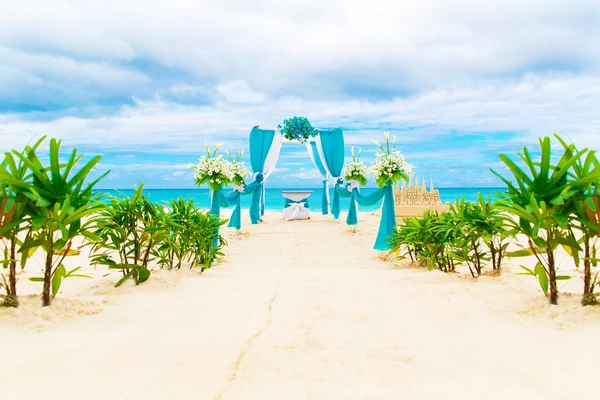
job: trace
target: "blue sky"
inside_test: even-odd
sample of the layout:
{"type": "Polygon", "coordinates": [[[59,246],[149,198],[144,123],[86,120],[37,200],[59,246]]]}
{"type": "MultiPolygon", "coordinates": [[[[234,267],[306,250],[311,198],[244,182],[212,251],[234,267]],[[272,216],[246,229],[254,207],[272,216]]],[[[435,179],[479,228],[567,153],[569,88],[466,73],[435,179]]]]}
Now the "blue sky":
{"type": "MultiPolygon", "coordinates": [[[[580,145],[600,149],[600,4],[594,0],[555,1],[541,0],[517,1],[433,0],[404,2],[339,0],[267,1],[237,0],[203,1],[24,1],[2,3],[0,17],[0,152],[20,147],[42,134],[63,138],[66,148],[77,147],[87,154],[104,156],[95,174],[107,168],[113,172],[100,185],[105,188],[127,188],[144,180],[150,188],[193,188],[193,180],[188,166],[204,152],[204,142],[220,143],[233,153],[245,147],[251,127],[275,128],[284,119],[296,115],[307,116],[316,127],[342,127],[349,151],[351,145],[363,148],[363,160],[369,165],[376,150],[371,140],[383,140],[383,131],[390,131],[416,174],[439,187],[482,187],[499,185],[489,168],[502,169],[497,153],[513,154],[524,145],[535,146],[538,136],[558,133],[580,145]]],[[[270,179],[270,187],[315,187],[321,182],[303,147],[285,143],[276,171],[270,179]]]]}

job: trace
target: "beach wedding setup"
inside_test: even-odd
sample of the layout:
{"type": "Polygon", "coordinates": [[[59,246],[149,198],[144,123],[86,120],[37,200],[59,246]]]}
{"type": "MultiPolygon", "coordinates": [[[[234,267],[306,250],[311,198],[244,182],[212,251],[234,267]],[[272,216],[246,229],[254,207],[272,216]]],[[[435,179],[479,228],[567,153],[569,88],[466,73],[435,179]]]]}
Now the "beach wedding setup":
{"type": "Polygon", "coordinates": [[[533,392],[522,384],[522,363],[531,371],[542,371],[538,382],[548,381],[547,366],[557,362],[548,344],[560,354],[561,368],[550,377],[567,385],[537,398],[594,398],[588,386],[596,371],[580,361],[595,353],[600,315],[597,296],[600,284],[597,255],[600,235],[600,163],[592,152],[561,141],[556,156],[550,156],[550,138],[540,139],[539,162],[526,147],[518,156],[526,165],[522,168],[504,155],[499,155],[511,175],[498,175],[506,185],[506,192],[494,200],[479,193],[476,202],[458,198],[451,204],[442,204],[438,191],[414,178],[391,137],[385,136],[370,167],[361,162],[361,151],[351,149],[346,160],[342,129],[313,129],[305,118],[296,118],[271,131],[255,127],[250,131],[250,166],[245,167],[242,150],[232,154],[210,145],[194,169],[196,184],[210,188],[209,210],[191,196],[154,201],[142,182],[129,192],[99,193],[93,187],[109,173],[97,170],[101,156],[85,158],[75,149],[61,153],[61,140],[42,138],[19,151],[6,152],[0,170],[0,333],[7,343],[2,353],[11,364],[4,374],[3,398],[42,398],[50,391],[59,398],[113,398],[125,375],[113,365],[124,365],[130,383],[121,398],[188,398],[199,392],[212,399],[295,398],[357,398],[441,398],[450,384],[465,398],[484,398],[509,385],[503,397],[528,397],[533,392]],[[313,202],[311,190],[283,190],[279,211],[265,211],[266,186],[274,170],[281,147],[292,141],[304,145],[321,177],[325,195],[313,202]],[[431,364],[445,370],[443,385],[431,385],[431,364]],[[346,224],[353,227],[361,220],[361,231],[341,228],[341,199],[346,199],[346,224]],[[477,327],[485,327],[486,346],[477,346],[477,327]],[[242,217],[241,196],[251,199],[249,214],[242,217]],[[377,205],[379,212],[358,212],[358,206],[377,205]],[[453,340],[436,340],[450,326],[453,340]],[[371,178],[379,189],[363,190],[371,178]],[[229,220],[221,212],[223,207],[232,208],[229,220]],[[360,382],[359,388],[345,386],[347,381],[360,382]],[[235,230],[248,223],[243,234],[235,230]],[[537,340],[525,340],[535,331],[537,340]],[[210,362],[198,362],[198,354],[210,362]]]}
{"type": "MultiPolygon", "coordinates": [[[[352,147],[352,161],[345,164],[345,145],[343,132],[340,128],[326,129],[315,129],[305,117],[294,117],[286,120],[275,130],[266,130],[256,126],[252,128],[249,137],[251,174],[240,160],[243,151],[238,152],[238,157],[234,160],[228,152],[229,161],[217,154],[219,146],[212,150],[206,145],[207,154],[202,156],[198,165],[191,166],[195,171],[196,185],[209,185],[211,192],[211,214],[219,216],[221,207],[234,207],[228,226],[241,229],[241,195],[251,195],[250,218],[252,224],[260,223],[265,212],[266,183],[276,166],[284,139],[290,142],[296,141],[306,146],[307,151],[315,167],[322,176],[322,188],[321,211],[323,215],[331,214],[336,221],[340,215],[340,198],[349,198],[350,202],[346,222],[350,227],[358,224],[357,204],[374,205],[383,200],[380,223],[374,249],[381,251],[390,250],[389,238],[396,228],[395,204],[393,185],[400,181],[408,182],[411,172],[403,157],[396,148],[396,143],[386,132],[384,145],[374,142],[379,149],[372,170],[378,190],[368,195],[362,195],[360,189],[367,184],[369,170],[360,160],[360,150],[357,154],[352,147]],[[234,184],[233,191],[224,194],[224,188],[230,184],[234,184]],[[330,180],[334,182],[332,199],[330,208],[330,180]],[[246,179],[251,176],[255,179],[246,185],[246,179]]],[[[283,214],[284,220],[310,219],[308,198],[311,191],[288,191],[283,193],[285,200],[283,214]]]]}

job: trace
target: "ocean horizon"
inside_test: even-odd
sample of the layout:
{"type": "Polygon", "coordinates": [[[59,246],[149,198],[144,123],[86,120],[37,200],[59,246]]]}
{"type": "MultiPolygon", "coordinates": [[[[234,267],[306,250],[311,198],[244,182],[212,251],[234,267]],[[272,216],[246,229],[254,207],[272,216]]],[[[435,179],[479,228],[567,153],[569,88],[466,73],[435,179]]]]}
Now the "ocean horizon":
{"type": "MultiPolygon", "coordinates": [[[[149,197],[151,201],[165,203],[181,197],[185,199],[193,199],[197,206],[208,209],[210,206],[210,189],[202,188],[178,189],[163,189],[155,188],[144,190],[145,195],[149,197]]],[[[321,210],[322,188],[266,188],[265,210],[276,211],[284,209],[285,200],[282,194],[283,191],[295,191],[299,190],[312,192],[308,199],[310,208],[314,211],[321,210]]],[[[480,192],[485,198],[489,195],[494,198],[507,189],[501,187],[489,188],[441,188],[435,187],[440,193],[440,197],[443,203],[449,202],[453,202],[457,199],[463,197],[468,201],[476,201],[480,192]]],[[[118,196],[122,193],[127,196],[131,196],[135,189],[96,189],[94,192],[114,196],[118,196]]],[[[242,209],[249,209],[251,196],[242,196],[242,209]]],[[[380,208],[380,204],[372,206],[360,206],[360,211],[374,211],[380,208]]],[[[341,208],[343,211],[347,209],[349,204],[349,199],[341,198],[341,208]]],[[[378,189],[374,188],[364,188],[360,191],[366,195],[372,193],[378,189]]],[[[225,192],[231,191],[231,188],[226,188],[225,192]]],[[[332,197],[332,192],[330,189],[330,197],[332,197]]]]}

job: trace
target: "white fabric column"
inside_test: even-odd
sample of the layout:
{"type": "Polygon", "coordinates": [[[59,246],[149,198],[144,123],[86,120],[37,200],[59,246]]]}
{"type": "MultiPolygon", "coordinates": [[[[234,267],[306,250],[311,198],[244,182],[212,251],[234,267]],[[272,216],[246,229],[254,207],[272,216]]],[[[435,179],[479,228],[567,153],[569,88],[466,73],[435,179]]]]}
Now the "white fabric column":
{"type": "Polygon", "coordinates": [[[329,185],[329,173],[326,165],[324,159],[320,153],[319,149],[319,145],[317,142],[317,148],[318,154],[314,154],[313,148],[312,147],[310,141],[306,142],[306,147],[310,157],[313,163],[313,165],[317,166],[316,158],[314,157],[319,157],[321,163],[324,167],[326,172],[324,175],[322,173],[322,179],[327,181],[326,184],[326,191],[327,203],[330,204],[329,185]]]}
{"type": "Polygon", "coordinates": [[[263,173],[265,180],[271,175],[274,170],[279,157],[282,144],[283,140],[283,136],[279,130],[275,130],[275,134],[264,164],[263,173]]]}

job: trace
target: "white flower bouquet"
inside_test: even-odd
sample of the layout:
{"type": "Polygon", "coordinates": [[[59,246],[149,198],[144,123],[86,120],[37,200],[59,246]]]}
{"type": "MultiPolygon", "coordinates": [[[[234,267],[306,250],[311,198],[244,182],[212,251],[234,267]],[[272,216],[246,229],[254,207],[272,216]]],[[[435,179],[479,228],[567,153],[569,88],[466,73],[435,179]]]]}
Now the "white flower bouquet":
{"type": "Polygon", "coordinates": [[[367,184],[367,180],[368,170],[364,163],[361,162],[360,159],[361,150],[359,149],[358,155],[355,154],[354,147],[352,147],[352,155],[353,161],[345,164],[343,170],[343,179],[348,182],[356,181],[359,185],[364,186],[367,184]]]}
{"type": "Polygon", "coordinates": [[[389,133],[385,132],[386,146],[384,147],[376,141],[374,142],[382,152],[376,154],[376,158],[373,169],[377,185],[381,188],[390,182],[395,183],[401,180],[408,181],[410,175],[412,175],[412,172],[405,162],[404,158],[396,148],[396,141],[395,137],[390,147],[389,133]]]}
{"type": "Polygon", "coordinates": [[[195,171],[196,184],[199,186],[206,184],[213,190],[218,190],[232,182],[234,178],[234,174],[232,170],[232,163],[217,154],[220,145],[217,145],[214,151],[211,151],[207,144],[205,143],[207,154],[200,157],[198,165],[190,165],[195,171]]]}
{"type": "Polygon", "coordinates": [[[232,182],[234,185],[243,186],[245,185],[245,179],[249,177],[251,174],[241,159],[244,153],[243,150],[239,150],[235,159],[228,153],[227,153],[231,161],[231,171],[233,175],[232,182]]]}

